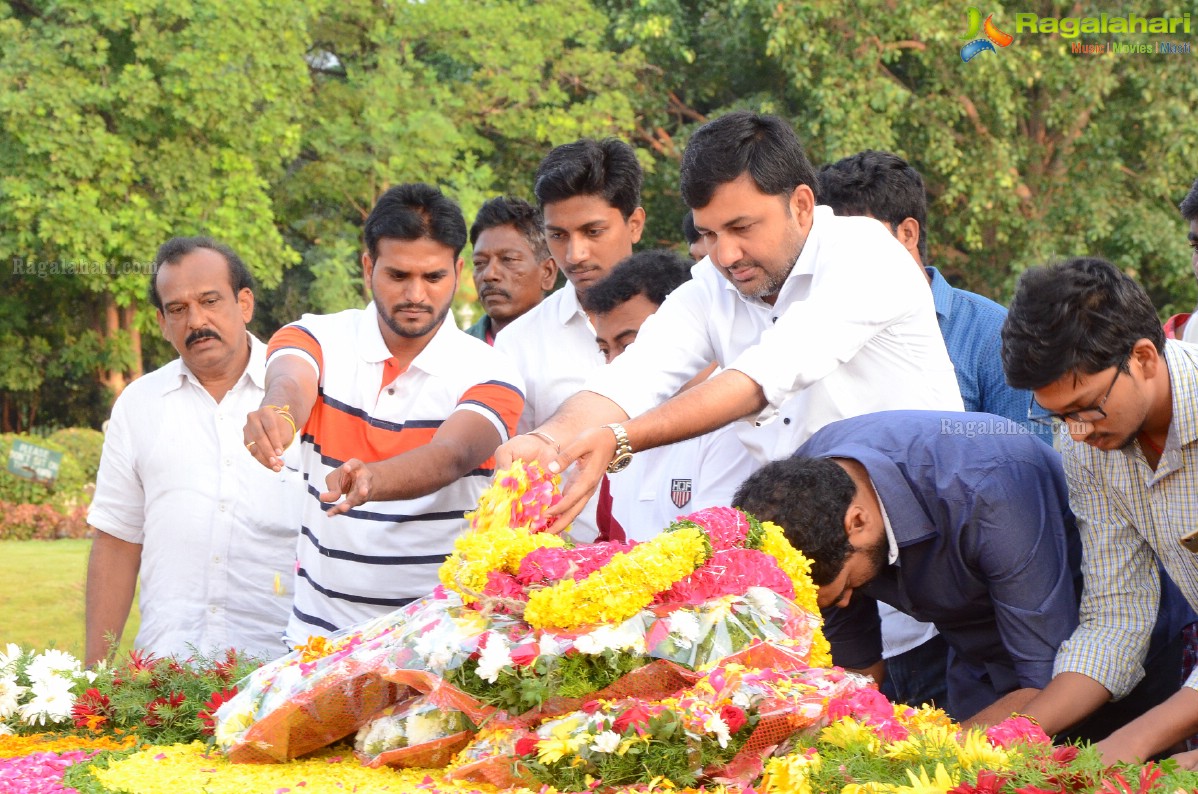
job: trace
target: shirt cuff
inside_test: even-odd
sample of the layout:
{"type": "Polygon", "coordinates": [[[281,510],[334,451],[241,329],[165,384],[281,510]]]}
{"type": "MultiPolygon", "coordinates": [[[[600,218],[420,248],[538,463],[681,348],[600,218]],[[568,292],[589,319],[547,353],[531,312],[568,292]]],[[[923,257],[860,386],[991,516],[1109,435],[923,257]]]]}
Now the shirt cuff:
{"type": "Polygon", "coordinates": [[[140,528],[121,521],[113,515],[102,508],[93,504],[90,508],[87,515],[87,523],[94,528],[126,542],[142,545],[144,541],[144,531],[140,528]]]}
{"type": "Polygon", "coordinates": [[[1113,700],[1118,700],[1132,691],[1145,676],[1142,663],[1132,663],[1128,658],[1126,638],[1123,642],[1112,641],[1108,638],[1091,637],[1068,640],[1062,644],[1055,661],[1053,672],[1054,677],[1065,672],[1079,673],[1093,679],[1111,692],[1113,700]]]}

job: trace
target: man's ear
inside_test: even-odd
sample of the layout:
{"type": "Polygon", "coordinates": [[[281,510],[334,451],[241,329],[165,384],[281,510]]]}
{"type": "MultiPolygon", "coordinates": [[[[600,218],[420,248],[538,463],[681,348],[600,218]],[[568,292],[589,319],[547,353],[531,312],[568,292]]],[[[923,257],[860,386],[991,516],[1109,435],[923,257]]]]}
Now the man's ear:
{"type": "Polygon", "coordinates": [[[1156,376],[1162,363],[1160,354],[1151,340],[1146,338],[1140,338],[1134,345],[1131,352],[1131,358],[1139,363],[1144,377],[1150,379],[1156,376]]]}
{"type": "Polygon", "coordinates": [[[895,236],[917,262],[922,265],[922,259],[919,251],[920,225],[918,221],[913,218],[907,217],[895,227],[895,236]]]}
{"type": "Polygon", "coordinates": [[[867,521],[866,513],[863,507],[856,502],[852,502],[845,514],[844,522],[846,535],[850,542],[853,540],[854,536],[866,529],[867,521]]]}
{"type": "Polygon", "coordinates": [[[373,261],[368,251],[364,251],[361,256],[361,260],[366,291],[369,293],[372,292],[371,282],[373,269],[373,261]]]}
{"type": "Polygon", "coordinates": [[[637,207],[630,215],[627,221],[632,239],[632,243],[635,244],[640,241],[642,235],[646,217],[645,210],[641,207],[637,207]]]}

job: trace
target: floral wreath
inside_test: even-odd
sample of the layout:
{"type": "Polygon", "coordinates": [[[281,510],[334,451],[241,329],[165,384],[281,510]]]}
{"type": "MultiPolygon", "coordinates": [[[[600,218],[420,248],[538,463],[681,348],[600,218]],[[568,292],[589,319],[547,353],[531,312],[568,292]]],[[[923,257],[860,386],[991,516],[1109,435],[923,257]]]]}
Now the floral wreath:
{"type": "MultiPolygon", "coordinates": [[[[811,562],[787,541],[780,527],[731,508],[711,508],[681,519],[645,543],[610,542],[575,548],[560,536],[546,531],[551,524],[544,511],[560,500],[559,479],[534,464],[517,461],[508,469],[502,470],[480,500],[478,509],[468,515],[472,529],[457,539],[454,551],[440,569],[440,581],[476,608],[520,612],[527,623],[536,629],[573,631],[593,624],[617,624],[656,604],[667,609],[739,592],[752,585],[768,586],[818,616],[817,589],[810,578],[811,562]]],[[[821,631],[817,631],[812,648],[812,664],[830,663],[830,648],[821,631]]]]}

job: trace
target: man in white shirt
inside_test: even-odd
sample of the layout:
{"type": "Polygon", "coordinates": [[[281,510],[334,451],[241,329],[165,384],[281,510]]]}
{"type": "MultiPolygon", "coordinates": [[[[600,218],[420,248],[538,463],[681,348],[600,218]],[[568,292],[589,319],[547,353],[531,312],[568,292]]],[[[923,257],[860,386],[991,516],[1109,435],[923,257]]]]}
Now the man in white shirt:
{"type": "MultiPolygon", "coordinates": [[[[589,376],[605,363],[596,347],[594,330],[581,307],[580,298],[622,260],[631,255],[633,246],[640,240],[646,212],[639,206],[642,172],[632,147],[621,141],[584,139],[554,148],[538,166],[534,190],[543,213],[547,241],[553,257],[569,282],[531,311],[512,322],[496,340],[496,348],[514,362],[525,382],[525,409],[517,428],[524,434],[545,423],[567,399],[581,389],[589,376]]],[[[595,501],[589,501],[570,532],[577,541],[590,542],[597,536],[594,520],[595,501]]]]}
{"type": "Polygon", "coordinates": [[[838,218],[815,202],[816,175],[790,125],[777,118],[738,111],[709,123],[694,134],[682,159],[681,191],[706,242],[709,256],[694,268],[694,279],[676,290],[640,330],[637,344],[593,378],[538,431],[564,442],[561,454],[537,436],[519,436],[496,452],[500,463],[516,458],[550,460],[557,470],[578,459],[580,468],[553,512],[568,520],[597,486],[604,471],[626,467],[633,453],[706,433],[743,417],[737,432],[760,461],[787,457],[818,428],[837,419],[887,409],[962,410],[963,405],[925,281],[909,263],[909,255],[881,223],[869,218],[838,218]],[[679,395],[679,387],[714,360],[725,371],[679,395]]]}
{"type": "MultiPolygon", "coordinates": [[[[635,457],[627,469],[609,477],[606,491],[601,487],[598,518],[601,535],[607,539],[649,540],[683,515],[710,507],[731,505],[737,486],[758,467],[730,426],[699,437],[653,449],[635,457]]],[[[635,340],[642,323],[654,313],[672,291],[691,278],[691,263],[670,250],[640,251],[616,266],[609,275],[587,292],[582,302],[595,327],[597,344],[609,363],[619,357],[635,340]]],[[[708,367],[683,389],[711,375],[708,367]]]]}
{"type": "Polygon", "coordinates": [[[156,655],[189,655],[193,649],[208,654],[231,647],[267,659],[286,652],[281,639],[290,603],[302,483],[294,467],[271,471],[259,466],[241,445],[243,416],[262,401],[265,372],[265,346],[246,330],[254,309],[251,274],[233,251],[209,238],[173,238],[158,250],[148,291],[162,332],[181,357],[130,384],[116,401],[106,435],[89,522],[96,530],[87,571],[86,661],[89,665],[107,657],[125,627],[139,575],[141,621],[135,645],[156,655]]]}

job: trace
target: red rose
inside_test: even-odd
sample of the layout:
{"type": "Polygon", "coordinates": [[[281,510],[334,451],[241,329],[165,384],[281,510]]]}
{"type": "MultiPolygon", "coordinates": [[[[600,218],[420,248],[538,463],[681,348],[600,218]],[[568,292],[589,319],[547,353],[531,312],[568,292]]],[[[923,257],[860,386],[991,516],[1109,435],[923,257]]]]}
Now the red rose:
{"type": "Polygon", "coordinates": [[[515,744],[515,753],[522,757],[531,755],[535,753],[539,744],[539,738],[534,735],[527,735],[517,740],[515,744]]]}
{"type": "Polygon", "coordinates": [[[647,724],[652,716],[646,708],[642,704],[637,704],[625,711],[614,721],[613,726],[614,730],[621,734],[625,732],[631,727],[638,727],[647,724]]]}
{"type": "Polygon", "coordinates": [[[539,647],[535,644],[526,644],[515,647],[510,651],[510,655],[514,663],[519,666],[528,666],[532,664],[539,655],[539,647]]]}
{"type": "Polygon", "coordinates": [[[747,718],[745,712],[740,708],[731,704],[727,704],[721,708],[720,715],[723,722],[727,725],[730,734],[734,734],[747,723],[747,718]]]}

